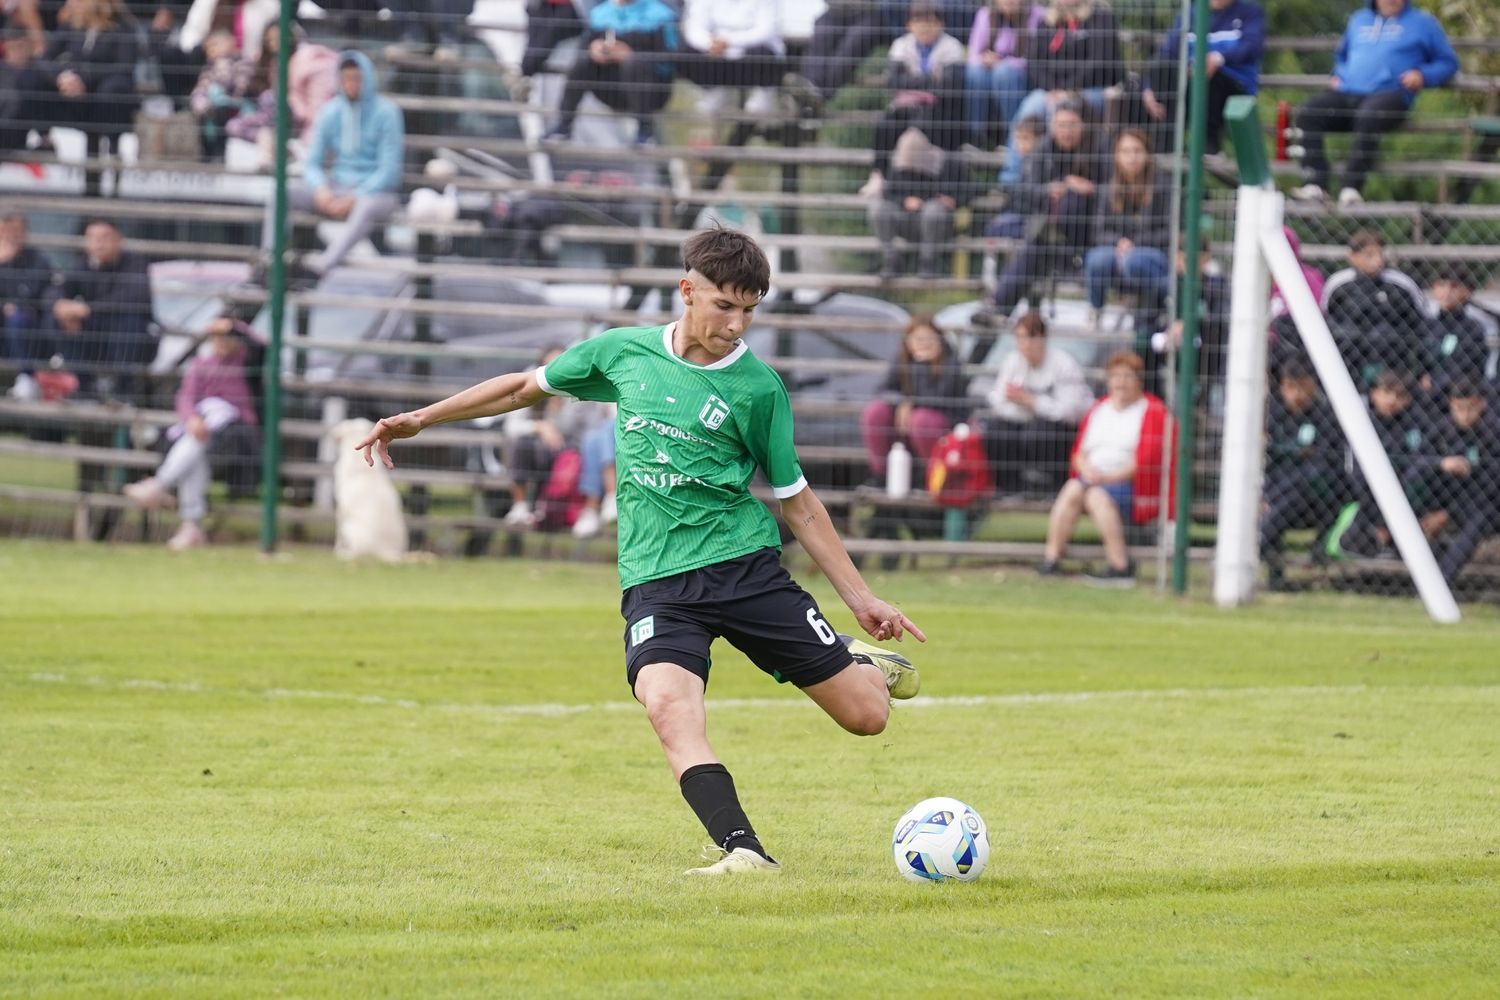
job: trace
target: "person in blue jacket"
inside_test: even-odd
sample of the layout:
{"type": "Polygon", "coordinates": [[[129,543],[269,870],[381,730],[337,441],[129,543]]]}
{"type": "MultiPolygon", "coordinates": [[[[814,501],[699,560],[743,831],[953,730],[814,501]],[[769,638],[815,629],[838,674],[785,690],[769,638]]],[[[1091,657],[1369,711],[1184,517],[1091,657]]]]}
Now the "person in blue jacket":
{"type": "MultiPolygon", "coordinates": [[[[337,93],[319,112],[303,162],[303,180],[287,185],[288,210],[314,211],[322,217],[347,223],[320,257],[304,261],[309,270],[322,274],[337,266],[376,225],[390,217],[398,207],[404,144],[404,118],[393,101],[378,93],[376,73],[370,58],[358,50],[346,50],[339,56],[337,93]]],[[[274,230],[273,203],[268,206],[263,232],[262,249],[272,249],[274,230]]]]}
{"type": "Polygon", "coordinates": [[[1445,86],[1458,72],[1458,60],[1440,24],[1431,14],[1415,8],[1409,0],[1372,0],[1350,16],[1337,52],[1328,90],[1311,97],[1298,111],[1297,124],[1303,131],[1305,184],[1291,191],[1293,198],[1319,201],[1327,197],[1330,173],[1323,140],[1328,132],[1353,132],[1354,139],[1338,200],[1341,207],[1363,202],[1363,185],[1377,158],[1381,135],[1403,124],[1419,92],[1425,88],[1445,86]]]}
{"type": "MultiPolygon", "coordinates": [[[[1220,152],[1224,127],[1224,109],[1228,98],[1238,95],[1254,95],[1258,90],[1260,67],[1266,39],[1265,13],[1261,5],[1243,0],[1210,0],[1210,30],[1206,62],[1209,90],[1206,151],[1211,155],[1220,152]]],[[[1162,42],[1147,72],[1142,93],[1142,102],[1147,115],[1155,122],[1170,124],[1173,120],[1178,88],[1179,53],[1184,27],[1180,17],[1162,42]]],[[[1193,57],[1193,32],[1188,28],[1188,58],[1191,67],[1193,57]]]]}

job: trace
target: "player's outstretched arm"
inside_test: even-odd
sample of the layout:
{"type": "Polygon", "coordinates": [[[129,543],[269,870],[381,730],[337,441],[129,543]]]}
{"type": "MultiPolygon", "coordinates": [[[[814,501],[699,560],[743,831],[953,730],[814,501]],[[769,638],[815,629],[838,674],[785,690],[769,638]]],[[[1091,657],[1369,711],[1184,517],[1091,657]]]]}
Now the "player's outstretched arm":
{"type": "Polygon", "coordinates": [[[921,629],[894,606],[874,595],[849,557],[825,507],[811,487],[806,487],[798,493],[781,501],[783,517],[799,542],[833,585],[865,631],[879,641],[893,639],[900,641],[907,632],[924,643],[927,639],[921,629]]]}
{"type": "Polygon", "coordinates": [[[394,440],[413,437],[426,427],[450,422],[498,415],[533,405],[548,395],[539,386],[534,371],[497,376],[423,408],[405,412],[381,419],[367,436],[354,447],[363,451],[368,464],[373,465],[375,452],[387,468],[395,468],[389,453],[389,443],[394,440]]]}

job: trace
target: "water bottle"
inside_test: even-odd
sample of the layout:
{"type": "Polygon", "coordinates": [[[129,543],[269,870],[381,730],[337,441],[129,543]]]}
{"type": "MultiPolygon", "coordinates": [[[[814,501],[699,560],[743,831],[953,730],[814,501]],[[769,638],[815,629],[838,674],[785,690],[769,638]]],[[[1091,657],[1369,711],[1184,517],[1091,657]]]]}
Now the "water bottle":
{"type": "Polygon", "coordinates": [[[899,440],[892,445],[887,457],[886,492],[889,497],[897,499],[907,497],[911,489],[912,459],[911,454],[899,440]]]}

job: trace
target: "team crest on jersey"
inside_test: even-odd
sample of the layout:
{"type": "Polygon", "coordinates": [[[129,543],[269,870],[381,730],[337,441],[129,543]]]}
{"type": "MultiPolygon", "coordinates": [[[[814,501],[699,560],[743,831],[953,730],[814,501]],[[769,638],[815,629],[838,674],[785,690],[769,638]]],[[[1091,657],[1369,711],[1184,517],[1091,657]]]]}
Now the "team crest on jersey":
{"type": "Polygon", "coordinates": [[[710,395],[699,413],[699,419],[709,430],[717,430],[729,415],[729,408],[727,403],[717,396],[710,395]]]}

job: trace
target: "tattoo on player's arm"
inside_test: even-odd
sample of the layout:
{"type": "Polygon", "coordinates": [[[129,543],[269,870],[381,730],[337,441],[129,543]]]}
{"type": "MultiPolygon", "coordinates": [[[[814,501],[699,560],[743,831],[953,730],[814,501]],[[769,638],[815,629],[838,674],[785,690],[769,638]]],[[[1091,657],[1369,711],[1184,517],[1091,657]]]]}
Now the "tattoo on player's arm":
{"type": "Polygon", "coordinates": [[[802,522],[804,526],[814,523],[817,519],[817,514],[809,514],[802,522]]]}

